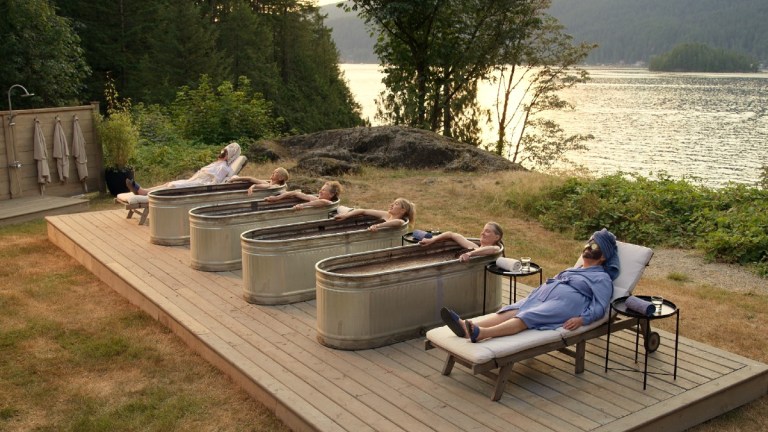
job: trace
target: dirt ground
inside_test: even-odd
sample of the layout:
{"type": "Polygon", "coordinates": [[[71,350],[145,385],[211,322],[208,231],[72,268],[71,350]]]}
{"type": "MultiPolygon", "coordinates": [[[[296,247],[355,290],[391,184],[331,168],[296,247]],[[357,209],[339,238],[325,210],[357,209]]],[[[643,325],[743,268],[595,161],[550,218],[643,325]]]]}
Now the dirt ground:
{"type": "Polygon", "coordinates": [[[654,256],[650,265],[646,270],[645,277],[661,279],[665,279],[671,274],[684,275],[689,281],[718,287],[732,291],[751,292],[768,295],[768,280],[759,277],[743,267],[731,264],[708,262],[704,257],[702,253],[694,250],[666,249],[659,248],[654,250],[654,256]]]}

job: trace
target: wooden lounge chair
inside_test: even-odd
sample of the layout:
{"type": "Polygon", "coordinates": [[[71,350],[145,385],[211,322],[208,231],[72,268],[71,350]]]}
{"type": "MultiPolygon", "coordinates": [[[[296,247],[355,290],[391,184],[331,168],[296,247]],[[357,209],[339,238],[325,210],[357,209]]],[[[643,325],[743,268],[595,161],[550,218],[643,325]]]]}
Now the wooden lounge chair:
{"type": "MultiPolygon", "coordinates": [[[[148,196],[144,195],[137,195],[131,192],[118,194],[115,199],[115,203],[125,206],[125,209],[128,210],[127,219],[131,219],[134,213],[140,215],[139,225],[144,225],[147,221],[149,211],[148,210],[149,205],[148,196]]],[[[230,165],[235,175],[238,174],[242,168],[247,164],[247,156],[241,155],[234,160],[230,165]]],[[[154,190],[158,187],[147,189],[150,190],[154,190]]]]}
{"type": "MultiPolygon", "coordinates": [[[[556,350],[575,358],[575,373],[583,373],[584,367],[587,341],[607,334],[610,307],[603,318],[573,331],[566,330],[561,327],[554,330],[538,330],[530,329],[514,335],[489,339],[474,344],[465,338],[458,337],[446,326],[433,329],[426,333],[425,349],[439,348],[447,352],[448,356],[442,371],[442,375],[449,375],[456,362],[470,369],[473,374],[482,374],[496,380],[495,387],[491,399],[497,401],[501,398],[515,362],[530,358],[556,350]]],[[[613,295],[611,300],[631,294],[653,255],[653,251],[649,248],[617,241],[620,264],[620,274],[614,281],[613,295]]],[[[633,319],[616,320],[616,316],[612,317],[611,332],[630,328],[636,323],[633,319]]],[[[580,258],[576,265],[582,264],[580,258]]]]}

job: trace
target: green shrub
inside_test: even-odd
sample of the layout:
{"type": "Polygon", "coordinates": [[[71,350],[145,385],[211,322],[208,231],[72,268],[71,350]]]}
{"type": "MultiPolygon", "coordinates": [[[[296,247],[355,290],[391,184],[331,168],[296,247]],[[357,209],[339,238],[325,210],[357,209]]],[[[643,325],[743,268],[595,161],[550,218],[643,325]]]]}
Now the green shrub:
{"type": "Polygon", "coordinates": [[[246,138],[260,139],[278,136],[283,120],[273,117],[271,104],[260,94],[252,91],[249,79],[240,76],[236,88],[230,81],[224,81],[215,90],[208,77],[203,75],[197,88],[181,87],[171,108],[172,115],[184,138],[194,140],[208,144],[218,144],[246,138]]]}
{"type": "Polygon", "coordinates": [[[712,211],[707,215],[713,221],[709,231],[703,232],[699,245],[709,256],[723,261],[743,264],[752,263],[765,263],[768,258],[768,190],[761,190],[740,185],[732,185],[721,190],[719,194],[721,204],[716,211],[712,211]]]}
{"type": "Polygon", "coordinates": [[[105,167],[122,168],[128,166],[131,159],[134,156],[139,139],[139,133],[133,122],[129,112],[113,112],[108,118],[101,120],[98,124],[99,137],[102,145],[105,167]]]}
{"type": "MultiPolygon", "coordinates": [[[[570,232],[576,238],[584,238],[602,227],[607,227],[625,241],[652,246],[699,247],[712,259],[743,264],[753,264],[759,274],[768,274],[768,191],[739,185],[733,185],[717,190],[695,185],[685,180],[672,180],[664,175],[652,180],[636,175],[616,174],[597,179],[570,178],[564,184],[551,187],[538,196],[535,205],[527,204],[519,209],[537,218],[548,228],[562,232],[570,232]]],[[[515,205],[509,200],[509,206],[515,205]]]]}
{"type": "Polygon", "coordinates": [[[638,175],[625,175],[620,173],[596,179],[585,179],[571,178],[562,186],[556,186],[544,192],[533,214],[548,228],[563,231],[572,231],[575,238],[582,238],[603,227],[608,228],[627,241],[650,245],[693,246],[701,224],[700,209],[709,205],[712,199],[712,192],[684,181],[676,181],[662,176],[656,182],[638,175]]]}

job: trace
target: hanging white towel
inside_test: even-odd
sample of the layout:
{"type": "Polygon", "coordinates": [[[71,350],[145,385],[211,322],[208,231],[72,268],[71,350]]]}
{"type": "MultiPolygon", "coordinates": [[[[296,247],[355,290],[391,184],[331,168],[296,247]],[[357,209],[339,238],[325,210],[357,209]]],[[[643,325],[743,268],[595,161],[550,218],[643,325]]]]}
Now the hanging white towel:
{"type": "Polygon", "coordinates": [[[72,155],[76,160],[76,165],[79,179],[81,182],[87,179],[88,175],[87,160],[87,156],[85,148],[86,146],[85,140],[79,124],[79,120],[75,115],[74,119],[73,136],[72,155]]]}
{"type": "Polygon", "coordinates": [[[57,118],[54,132],[53,153],[53,158],[56,160],[57,170],[60,182],[65,183],[69,176],[69,150],[63,127],[60,120],[57,118]]]}
{"type": "Polygon", "coordinates": [[[50,183],[50,173],[47,158],[48,157],[45,138],[39,120],[35,120],[34,142],[33,157],[37,161],[38,179],[38,183],[41,184],[50,183]]]}

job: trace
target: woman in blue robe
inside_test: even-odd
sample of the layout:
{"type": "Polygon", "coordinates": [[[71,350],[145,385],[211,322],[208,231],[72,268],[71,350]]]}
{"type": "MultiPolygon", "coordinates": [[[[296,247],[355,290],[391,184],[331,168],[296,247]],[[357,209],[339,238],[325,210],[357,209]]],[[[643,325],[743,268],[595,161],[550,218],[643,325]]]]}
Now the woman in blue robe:
{"type": "Polygon", "coordinates": [[[555,329],[562,326],[565,330],[574,330],[583,325],[587,325],[603,317],[613,292],[612,280],[618,275],[619,268],[615,235],[604,229],[593,234],[582,252],[583,263],[581,267],[568,269],[549,279],[526,298],[512,305],[503,307],[498,313],[473,321],[460,319],[456,313],[447,309],[441,310],[441,315],[446,324],[457,336],[470,338],[472,342],[489,338],[515,334],[527,329],[555,329]]]}

